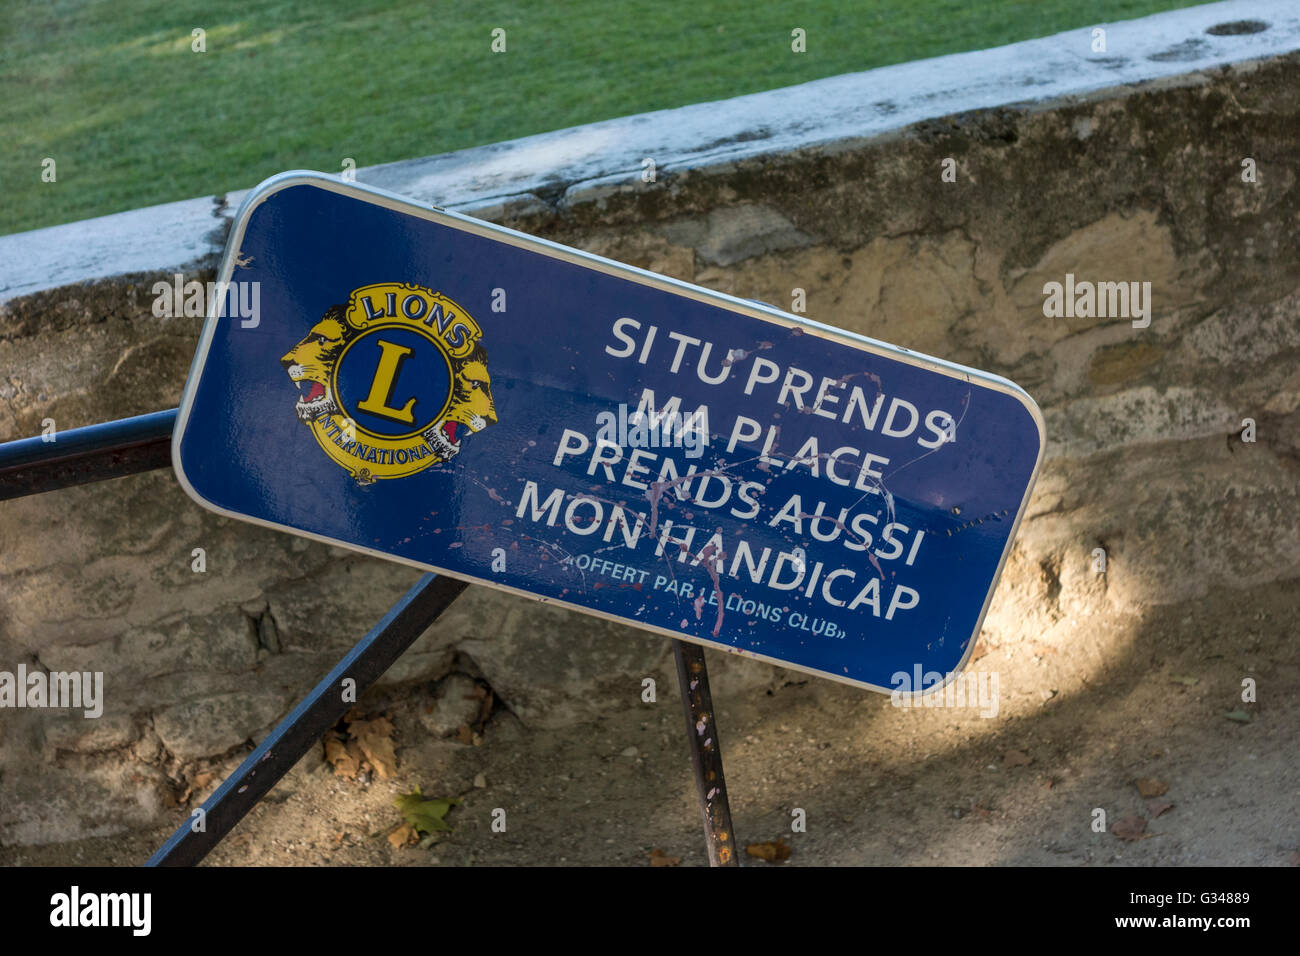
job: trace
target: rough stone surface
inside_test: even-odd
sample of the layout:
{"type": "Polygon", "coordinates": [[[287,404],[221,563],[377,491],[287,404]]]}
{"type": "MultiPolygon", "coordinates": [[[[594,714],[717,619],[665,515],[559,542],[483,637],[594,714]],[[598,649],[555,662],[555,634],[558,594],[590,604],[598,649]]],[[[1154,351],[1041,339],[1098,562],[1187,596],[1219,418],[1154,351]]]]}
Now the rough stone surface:
{"type": "Polygon", "coordinates": [[[435,736],[442,737],[455,733],[461,726],[471,726],[478,722],[480,709],[479,684],[470,676],[454,672],[440,682],[432,702],[419,716],[421,726],[435,736]]]}
{"type": "MultiPolygon", "coordinates": [[[[1091,646],[1100,627],[1186,602],[1227,600],[1254,587],[1300,591],[1300,193],[1289,164],[1300,122],[1300,56],[1294,54],[1054,103],[984,110],[924,121],[887,136],[666,171],[653,184],[563,183],[479,209],[510,226],[713,288],[790,308],[797,288],[806,292],[808,317],[1012,378],[1034,395],[1048,420],[1048,459],[980,639],[996,648],[1033,640],[1091,646]],[[1044,317],[1042,286],[1069,273],[1082,279],[1150,281],[1154,306],[1149,329],[1118,319],[1044,317]],[[1257,160],[1258,183],[1242,182],[1241,158],[1257,160]],[[957,159],[957,182],[940,181],[942,159],[957,159]],[[1106,575],[1091,571],[1096,547],[1109,555],[1106,575]],[[1245,418],[1256,421],[1255,443],[1239,438],[1245,418]]],[[[5,714],[0,723],[0,845],[42,844],[157,824],[166,802],[198,768],[230,757],[282,716],[418,577],[416,571],[214,516],[192,504],[165,471],[0,504],[0,665],[104,671],[107,707],[98,722],[52,712],[5,714]],[[192,571],[193,548],[205,548],[207,571],[192,571]]],[[[0,440],[36,433],[47,416],[65,428],[176,405],[199,331],[195,319],[158,319],[150,313],[152,273],[47,288],[0,306],[0,440]]],[[[640,706],[643,678],[655,678],[663,701],[676,701],[668,643],[634,629],[482,589],[470,589],[386,678],[388,688],[446,678],[460,655],[491,688],[516,732],[555,731],[640,706]]],[[[792,675],[756,662],[711,654],[715,699],[750,699],[788,683],[792,675]]],[[[1051,687],[1084,694],[1087,687],[1062,675],[1051,687]]]]}

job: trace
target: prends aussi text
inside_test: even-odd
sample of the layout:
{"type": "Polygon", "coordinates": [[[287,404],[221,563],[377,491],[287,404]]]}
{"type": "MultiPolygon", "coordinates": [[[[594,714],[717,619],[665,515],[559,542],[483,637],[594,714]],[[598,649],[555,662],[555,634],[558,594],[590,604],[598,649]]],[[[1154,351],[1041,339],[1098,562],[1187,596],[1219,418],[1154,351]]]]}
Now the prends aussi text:
{"type": "Polygon", "coordinates": [[[766,356],[773,344],[764,342],[751,349],[721,350],[716,344],[625,316],[613,321],[607,354],[666,373],[667,390],[643,389],[634,419],[653,430],[657,425],[711,432],[708,403],[689,411],[671,390],[672,376],[693,376],[753,405],[754,415],[738,415],[716,434],[716,468],[685,465],[673,455],[671,436],[646,448],[608,440],[597,430],[564,429],[555,447],[551,464],[571,470],[577,464],[588,477],[638,492],[640,510],[601,495],[526,482],[517,505],[516,516],[630,550],[652,546],[655,559],[664,557],[788,594],[797,590],[834,608],[862,609],[885,621],[920,605],[921,593],[885,573],[885,562],[908,568],[916,562],[927,533],[897,520],[886,478],[893,458],[927,454],[956,439],[957,414],[945,408],[923,408],[904,397],[888,394],[870,371],[826,376],[766,356]],[[700,530],[661,516],[660,505],[669,495],[700,509],[787,532],[810,547],[839,542],[847,551],[863,553],[869,565],[844,566],[808,555],[803,545],[782,549],[753,546],[744,537],[700,530]],[[817,416],[875,435],[874,449],[825,441],[812,434],[783,451],[780,422],[770,421],[784,412],[817,416]],[[811,477],[860,493],[853,505],[837,508],[803,494],[792,494],[763,514],[777,477],[802,470],[811,477]]]}

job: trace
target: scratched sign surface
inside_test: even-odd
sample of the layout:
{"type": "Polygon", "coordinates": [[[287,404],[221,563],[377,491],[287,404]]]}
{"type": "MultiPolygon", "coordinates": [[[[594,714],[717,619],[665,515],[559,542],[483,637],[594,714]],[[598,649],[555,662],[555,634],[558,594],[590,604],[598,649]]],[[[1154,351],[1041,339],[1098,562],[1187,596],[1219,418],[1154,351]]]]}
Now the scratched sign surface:
{"type": "Polygon", "coordinates": [[[826,328],[759,304],[724,296],[317,174],[283,174],[254,190],[237,217],[211,308],[183,401],[173,448],[176,473],[192,497],[213,510],[879,690],[890,691],[899,672],[950,675],[965,665],[1037,471],[1044,443],[1041,415],[1027,394],[1005,380],[826,328]]]}

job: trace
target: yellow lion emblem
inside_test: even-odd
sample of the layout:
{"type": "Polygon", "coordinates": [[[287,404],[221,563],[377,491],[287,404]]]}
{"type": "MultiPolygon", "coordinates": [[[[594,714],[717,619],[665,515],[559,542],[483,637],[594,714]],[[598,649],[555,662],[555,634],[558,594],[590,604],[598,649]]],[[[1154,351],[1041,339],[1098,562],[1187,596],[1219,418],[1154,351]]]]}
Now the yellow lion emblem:
{"type": "Polygon", "coordinates": [[[451,459],[461,451],[463,439],[498,421],[480,328],[464,309],[443,294],[414,284],[382,283],[354,290],[347,304],[332,306],[279,362],[300,391],[294,410],[328,456],[365,485],[379,479],[405,477],[451,459]]]}

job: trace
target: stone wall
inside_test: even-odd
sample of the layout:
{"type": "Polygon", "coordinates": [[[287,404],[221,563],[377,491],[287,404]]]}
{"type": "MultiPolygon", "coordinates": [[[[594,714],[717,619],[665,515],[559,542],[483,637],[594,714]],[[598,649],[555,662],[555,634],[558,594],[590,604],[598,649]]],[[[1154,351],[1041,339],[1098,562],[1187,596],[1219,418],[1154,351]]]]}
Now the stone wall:
{"type": "MultiPolygon", "coordinates": [[[[483,181],[459,204],[484,218],[711,288],[791,308],[793,289],[805,289],[810,318],[1012,378],[1032,394],[1046,414],[1049,444],[1043,473],[987,619],[984,636],[1042,630],[1061,620],[1126,613],[1269,583],[1300,593],[1300,207],[1295,158],[1300,124],[1300,54],[1286,53],[1203,68],[1155,79],[1032,101],[1003,90],[1001,106],[930,118],[873,134],[734,151],[702,140],[694,162],[660,162],[655,183],[641,182],[639,160],[547,179],[525,189],[483,181]],[[1043,286],[1070,274],[1085,280],[1150,282],[1153,307],[1148,329],[1122,319],[1045,317],[1043,286]],[[1109,573],[1091,572],[1095,547],[1107,549],[1109,573]],[[1241,440],[1244,418],[1256,421],[1256,442],[1241,440]],[[1255,161],[1256,182],[1243,182],[1244,158],[1255,161]],[[955,160],[955,183],[942,180],[945,159],[955,160]]],[[[414,581],[417,571],[210,515],[188,500],[168,471],[0,503],[0,668],[105,671],[107,705],[100,720],[29,710],[0,712],[0,844],[45,843],[151,825],[196,768],[239,752],[269,729],[414,581]],[[206,549],[206,573],[191,570],[192,548],[206,549]]],[[[199,332],[198,320],[153,317],[151,286],[182,263],[159,257],[155,270],[110,275],[112,264],[34,291],[15,281],[0,309],[0,440],[38,433],[45,417],[65,428],[176,406],[199,332]]],[[[642,676],[673,680],[668,643],[655,635],[473,587],[384,679],[390,685],[435,681],[457,668],[480,674],[526,727],[563,727],[636,702],[642,676]]],[[[211,279],[236,196],[155,210],[188,231],[186,278],[211,279]]],[[[0,259],[30,248],[54,257],[81,237],[141,231],[149,217],[0,238],[0,259]]],[[[782,676],[766,665],[715,655],[715,695],[752,693],[782,676]]],[[[425,198],[435,159],[361,171],[360,179],[425,198]]],[[[1210,35],[1194,20],[1199,38],[1256,37],[1280,26],[1210,35]]],[[[486,161],[501,150],[467,151],[486,161]]]]}

